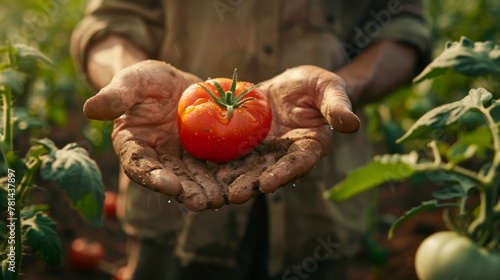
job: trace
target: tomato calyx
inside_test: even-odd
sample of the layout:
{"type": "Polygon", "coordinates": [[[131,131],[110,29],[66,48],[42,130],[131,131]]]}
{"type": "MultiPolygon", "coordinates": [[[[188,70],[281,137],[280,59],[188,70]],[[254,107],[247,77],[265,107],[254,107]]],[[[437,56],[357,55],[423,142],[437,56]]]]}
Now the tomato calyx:
{"type": "Polygon", "coordinates": [[[207,87],[200,83],[197,84],[202,87],[218,105],[228,110],[227,116],[230,121],[234,108],[238,108],[244,103],[250,100],[257,100],[253,97],[244,98],[246,94],[261,85],[254,85],[246,89],[242,92],[236,97],[234,96],[236,88],[237,80],[237,70],[235,67],[233,74],[231,86],[229,90],[225,92],[220,84],[216,80],[211,83],[216,87],[220,97],[215,96],[215,94],[207,87]]]}

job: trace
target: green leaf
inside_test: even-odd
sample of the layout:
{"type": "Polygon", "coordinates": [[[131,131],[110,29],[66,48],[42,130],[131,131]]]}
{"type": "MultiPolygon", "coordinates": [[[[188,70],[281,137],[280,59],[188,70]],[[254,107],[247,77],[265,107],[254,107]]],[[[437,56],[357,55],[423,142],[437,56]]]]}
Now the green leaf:
{"type": "Polygon", "coordinates": [[[437,200],[432,200],[430,201],[422,202],[422,204],[413,208],[406,212],[401,217],[397,219],[391,227],[388,234],[388,239],[392,239],[394,235],[395,230],[410,218],[418,214],[429,211],[439,208],[446,207],[457,207],[460,205],[456,204],[452,204],[448,203],[444,204],[440,204],[437,200]]]}
{"type": "Polygon", "coordinates": [[[473,109],[477,109],[484,106],[483,104],[492,99],[492,94],[482,87],[477,89],[471,89],[468,95],[461,100],[439,106],[431,110],[418,119],[408,131],[402,137],[397,140],[398,143],[416,138],[425,132],[446,127],[456,122],[468,112],[473,109]]]}
{"type": "Polygon", "coordinates": [[[447,152],[447,157],[449,161],[455,164],[465,161],[471,158],[475,155],[476,155],[477,150],[478,150],[476,145],[472,144],[472,145],[461,143],[454,143],[447,152]]]}
{"type": "Polygon", "coordinates": [[[462,188],[459,186],[455,185],[449,187],[438,190],[431,193],[434,198],[443,200],[459,198],[462,198],[464,194],[463,193],[462,188]]]}
{"type": "Polygon", "coordinates": [[[481,156],[485,154],[486,150],[492,148],[492,136],[491,132],[487,126],[483,125],[472,131],[468,131],[461,133],[457,141],[457,145],[474,145],[476,149],[476,155],[481,156]]]}
{"type": "Polygon", "coordinates": [[[46,147],[49,153],[42,156],[41,174],[43,179],[57,181],[61,189],[65,190],[72,203],[73,207],[79,210],[82,215],[93,225],[98,226],[102,225],[103,219],[104,186],[103,185],[100,171],[97,165],[89,156],[86,150],[73,143],[67,145],[62,149],[58,149],[50,139],[41,139],[36,142],[46,147]]]}
{"type": "Polygon", "coordinates": [[[475,43],[464,36],[462,36],[459,42],[447,42],[446,47],[443,52],[428,65],[413,81],[418,82],[441,75],[449,69],[453,69],[456,72],[470,76],[477,76],[489,73],[500,73],[500,47],[491,41],[481,42],[477,42],[475,43]]]}
{"type": "Polygon", "coordinates": [[[27,76],[23,73],[22,72],[11,69],[5,69],[1,71],[0,72],[0,87],[4,86],[10,88],[14,94],[19,94],[23,93],[24,89],[24,84],[27,76]]]}
{"type": "Polygon", "coordinates": [[[496,122],[500,122],[500,101],[496,100],[492,100],[491,103],[490,107],[488,108],[490,111],[491,116],[492,116],[495,121],[496,122]]]}
{"type": "Polygon", "coordinates": [[[35,253],[52,265],[56,265],[60,263],[61,255],[61,246],[59,238],[55,230],[56,224],[49,216],[41,212],[38,212],[28,218],[23,220],[23,224],[22,228],[23,232],[23,236],[25,236],[27,245],[31,246],[31,247],[35,253]]]}
{"type": "Polygon", "coordinates": [[[401,154],[377,156],[368,164],[349,173],[345,179],[337,184],[325,194],[326,198],[336,201],[345,200],[367,190],[375,188],[384,183],[401,181],[409,178],[418,172],[417,165],[418,155],[415,151],[408,154],[401,154]]]}
{"type": "Polygon", "coordinates": [[[40,62],[48,66],[53,64],[52,60],[42,53],[42,52],[35,48],[24,44],[15,44],[11,47],[15,50],[16,60],[18,61],[35,60],[40,62]]]}
{"type": "Polygon", "coordinates": [[[24,206],[22,210],[21,211],[21,215],[22,219],[29,219],[33,217],[37,214],[41,212],[47,212],[49,209],[49,205],[43,204],[33,204],[35,205],[24,206]]]}
{"type": "Polygon", "coordinates": [[[470,191],[477,187],[477,183],[471,179],[464,176],[456,173],[442,172],[433,172],[428,174],[428,178],[432,181],[438,184],[444,184],[448,186],[451,184],[456,184],[457,189],[456,190],[460,192],[462,198],[466,198],[470,191]]]}

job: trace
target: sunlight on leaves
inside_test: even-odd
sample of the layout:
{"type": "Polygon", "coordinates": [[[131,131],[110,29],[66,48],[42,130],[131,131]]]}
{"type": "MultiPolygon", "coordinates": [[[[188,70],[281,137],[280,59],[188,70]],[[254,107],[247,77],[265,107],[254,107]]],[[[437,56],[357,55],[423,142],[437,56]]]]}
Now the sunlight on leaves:
{"type": "Polygon", "coordinates": [[[413,153],[401,155],[397,154],[393,155],[387,155],[375,157],[373,161],[362,167],[348,173],[346,179],[334,186],[333,186],[331,190],[325,193],[325,197],[331,200],[336,201],[345,200],[363,192],[372,189],[381,185],[381,184],[402,181],[409,178],[418,172],[416,168],[418,157],[417,153],[411,152],[413,153]]]}
{"type": "Polygon", "coordinates": [[[468,95],[461,100],[439,106],[429,111],[416,121],[413,125],[401,138],[396,141],[399,143],[405,141],[414,139],[426,132],[436,129],[443,128],[456,122],[468,112],[473,109],[476,109],[483,106],[484,102],[491,100],[492,94],[482,87],[478,89],[471,89],[468,95]]]}
{"type": "Polygon", "coordinates": [[[49,264],[56,265],[60,263],[61,253],[61,246],[59,238],[55,230],[56,224],[49,216],[42,212],[37,211],[32,213],[29,217],[23,218],[23,234],[26,238],[26,242],[35,252],[39,256],[46,260],[49,264]]]}
{"type": "Polygon", "coordinates": [[[3,86],[11,88],[14,93],[17,94],[21,94],[24,90],[24,85],[26,78],[26,74],[23,73],[12,69],[5,69],[1,71],[0,72],[0,88],[3,86]]]}
{"type": "Polygon", "coordinates": [[[48,66],[53,64],[52,60],[36,48],[23,44],[15,44],[11,47],[15,50],[16,61],[34,60],[38,61],[48,66]]]}
{"type": "Polygon", "coordinates": [[[448,69],[452,69],[456,72],[471,76],[477,76],[489,73],[496,73],[500,74],[500,47],[491,41],[481,42],[474,42],[464,36],[462,36],[459,42],[447,42],[445,50],[426,67],[413,81],[418,82],[444,74],[448,69]]]}
{"type": "Polygon", "coordinates": [[[102,225],[103,219],[104,186],[103,185],[100,171],[96,163],[89,156],[86,150],[73,143],[66,145],[63,149],[58,149],[50,139],[45,138],[36,142],[44,146],[48,149],[48,154],[43,156],[41,170],[42,178],[48,180],[54,180],[58,182],[61,189],[65,190],[72,203],[72,206],[79,210],[82,215],[93,225],[98,226],[102,225]]]}

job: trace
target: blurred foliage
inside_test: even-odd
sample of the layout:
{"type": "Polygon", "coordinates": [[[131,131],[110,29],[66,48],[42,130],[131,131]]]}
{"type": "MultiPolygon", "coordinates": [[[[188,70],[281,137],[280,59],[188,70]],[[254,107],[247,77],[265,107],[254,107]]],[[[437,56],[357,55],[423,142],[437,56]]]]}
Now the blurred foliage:
{"type": "MultiPolygon", "coordinates": [[[[485,87],[488,91],[499,94],[500,90],[500,75],[492,74],[475,78],[455,74],[451,72],[437,78],[415,85],[411,85],[397,91],[389,97],[366,108],[369,121],[368,126],[372,140],[376,143],[383,143],[382,147],[389,153],[400,153],[406,149],[411,149],[416,147],[403,147],[393,141],[398,138],[421,116],[431,109],[448,102],[459,100],[465,96],[471,88],[485,87]]],[[[433,58],[439,55],[445,48],[447,41],[458,41],[463,35],[474,41],[492,41],[500,44],[500,21],[496,18],[500,11],[500,0],[478,0],[474,1],[460,0],[453,0],[440,1],[426,0],[426,6],[428,13],[428,22],[432,32],[434,48],[433,53],[433,58]]],[[[420,145],[416,142],[407,145],[420,145]]]]}
{"type": "MultiPolygon", "coordinates": [[[[0,45],[23,43],[35,47],[52,59],[54,63],[52,71],[31,65],[25,65],[24,70],[31,74],[25,90],[27,94],[15,101],[20,129],[29,130],[31,137],[40,137],[49,133],[51,128],[55,126],[63,127],[68,125],[68,118],[85,118],[80,112],[84,100],[92,94],[92,90],[77,72],[71,58],[69,49],[71,32],[79,20],[83,17],[87,0],[20,0],[16,1],[0,0],[0,18],[2,23],[0,27],[0,45]]],[[[108,125],[97,122],[88,122],[82,133],[91,143],[91,150],[105,151],[111,147],[109,137],[110,130],[108,125]]]]}

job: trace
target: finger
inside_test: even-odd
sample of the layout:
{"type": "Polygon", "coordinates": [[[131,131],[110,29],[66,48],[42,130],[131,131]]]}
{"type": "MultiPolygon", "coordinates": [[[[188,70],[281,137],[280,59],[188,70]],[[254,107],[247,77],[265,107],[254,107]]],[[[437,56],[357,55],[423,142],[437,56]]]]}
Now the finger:
{"type": "Polygon", "coordinates": [[[276,162],[276,158],[275,154],[267,154],[259,157],[258,161],[251,164],[251,168],[246,172],[237,177],[232,184],[228,187],[228,200],[232,203],[237,204],[241,204],[258,195],[261,194],[260,188],[259,177],[266,168],[270,166],[276,162]]]}
{"type": "Polygon", "coordinates": [[[228,185],[228,200],[232,203],[243,203],[251,198],[261,194],[258,178],[267,167],[272,165],[280,158],[287,153],[289,146],[293,143],[292,140],[286,139],[275,139],[264,142],[241,160],[233,161],[219,169],[217,176],[218,180],[228,185]]]}
{"type": "Polygon", "coordinates": [[[225,204],[226,200],[225,195],[221,187],[216,181],[213,176],[202,162],[198,160],[187,154],[183,159],[183,161],[187,168],[191,176],[195,181],[202,189],[204,193],[207,198],[207,208],[217,209],[221,207],[225,204]]]}
{"type": "Polygon", "coordinates": [[[351,104],[342,85],[331,83],[326,88],[323,93],[320,108],[323,115],[331,126],[336,131],[343,133],[353,133],[360,129],[360,119],[351,111],[351,104]]]}
{"type": "Polygon", "coordinates": [[[181,182],[182,188],[181,192],[178,194],[177,199],[180,202],[185,204],[187,208],[191,210],[196,212],[200,212],[207,209],[208,200],[201,186],[197,184],[187,171],[187,169],[183,162],[179,158],[169,155],[162,155],[160,160],[164,167],[172,172],[178,179],[181,182]]]}
{"type": "Polygon", "coordinates": [[[172,99],[177,100],[182,91],[192,83],[200,80],[198,77],[182,71],[162,61],[147,60],[135,64],[120,71],[115,75],[109,85],[100,90],[96,95],[85,102],[83,109],[84,113],[88,118],[102,120],[109,120],[116,119],[127,111],[133,106],[141,102],[147,97],[172,99]]]}
{"type": "Polygon", "coordinates": [[[125,141],[118,152],[119,157],[124,170],[124,171],[131,180],[148,188],[168,196],[176,197],[181,193],[182,189],[181,183],[173,173],[163,167],[162,163],[159,162],[157,154],[151,147],[140,141],[125,141]]]}
{"type": "MultiPolygon", "coordinates": [[[[242,174],[249,171],[255,163],[260,158],[260,154],[255,150],[241,159],[231,161],[223,165],[217,170],[216,177],[217,181],[223,186],[227,187],[231,184],[242,174]]],[[[227,189],[223,190],[227,193],[227,189]]]]}
{"type": "Polygon", "coordinates": [[[141,98],[142,93],[137,86],[140,82],[141,76],[138,75],[137,67],[145,67],[140,65],[138,66],[134,66],[125,69],[117,73],[113,78],[110,84],[100,90],[97,94],[86,101],[83,107],[83,111],[86,116],[91,119],[106,120],[112,120],[117,118],[130,109],[136,102],[138,98],[141,98]]]}
{"type": "Polygon", "coordinates": [[[277,162],[266,169],[261,175],[258,180],[260,185],[260,191],[264,193],[270,193],[275,191],[279,188],[295,180],[308,174],[314,167],[320,159],[323,153],[322,151],[322,146],[317,140],[307,138],[298,140],[291,145],[287,154],[280,158],[277,162]]]}

